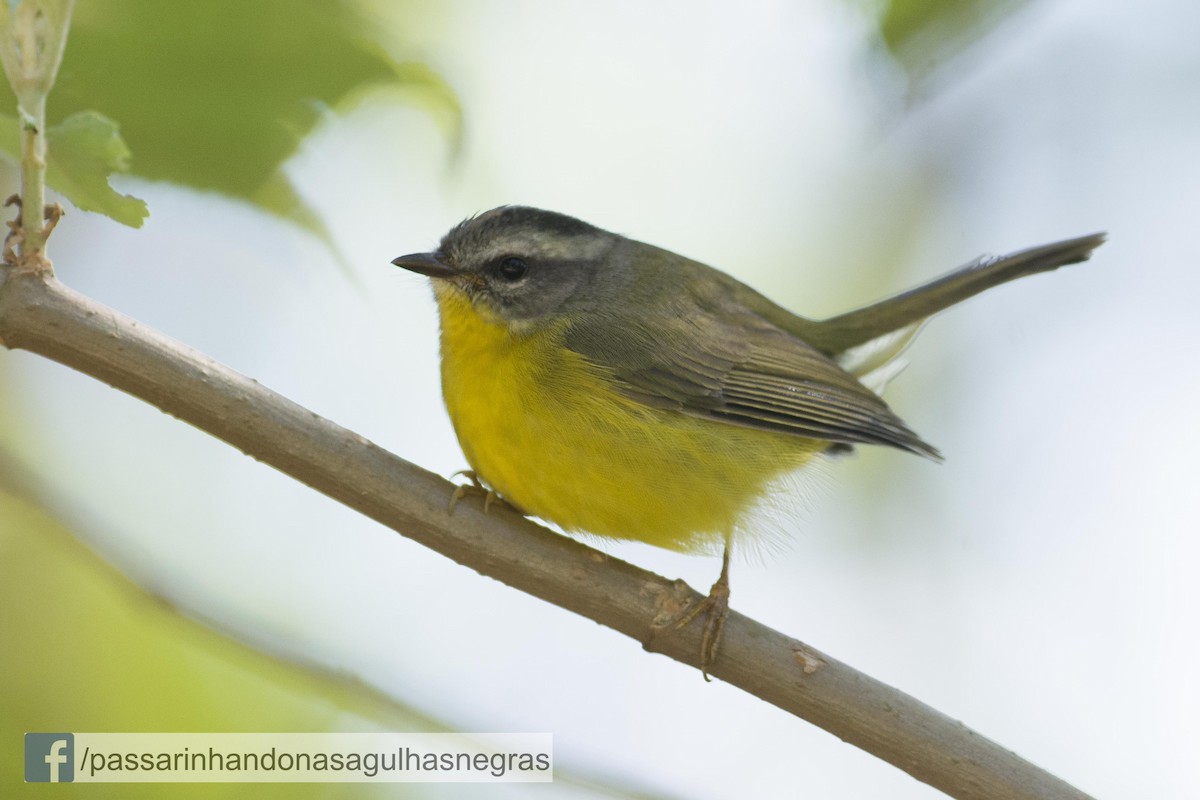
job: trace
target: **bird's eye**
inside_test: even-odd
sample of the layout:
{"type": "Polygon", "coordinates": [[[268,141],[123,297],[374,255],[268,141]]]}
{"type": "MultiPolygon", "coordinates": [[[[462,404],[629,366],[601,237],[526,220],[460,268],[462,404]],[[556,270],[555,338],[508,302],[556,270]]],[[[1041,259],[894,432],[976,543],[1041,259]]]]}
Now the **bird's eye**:
{"type": "Polygon", "coordinates": [[[528,270],[528,266],[525,260],[518,257],[506,257],[498,262],[496,269],[496,274],[503,279],[507,281],[514,282],[524,277],[528,270]]]}

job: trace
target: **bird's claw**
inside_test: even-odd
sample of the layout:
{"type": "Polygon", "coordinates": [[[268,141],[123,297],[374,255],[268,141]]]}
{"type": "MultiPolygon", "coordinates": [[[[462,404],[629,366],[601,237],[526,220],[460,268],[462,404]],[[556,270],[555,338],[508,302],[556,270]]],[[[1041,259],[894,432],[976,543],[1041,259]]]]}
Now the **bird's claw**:
{"type": "Polygon", "coordinates": [[[703,676],[706,681],[711,681],[709,671],[716,658],[729,610],[730,589],[727,578],[723,576],[712,586],[709,594],[689,607],[676,619],[664,627],[668,627],[673,631],[681,630],[703,614],[705,620],[700,649],[700,664],[703,676]]]}
{"type": "Polygon", "coordinates": [[[453,478],[462,475],[468,479],[470,483],[458,485],[452,494],[449,503],[448,512],[452,514],[459,501],[469,495],[481,495],[484,499],[484,514],[488,513],[493,503],[502,503],[518,511],[515,506],[508,503],[493,490],[485,486],[480,480],[477,473],[472,470],[461,470],[449,476],[453,478]]]}

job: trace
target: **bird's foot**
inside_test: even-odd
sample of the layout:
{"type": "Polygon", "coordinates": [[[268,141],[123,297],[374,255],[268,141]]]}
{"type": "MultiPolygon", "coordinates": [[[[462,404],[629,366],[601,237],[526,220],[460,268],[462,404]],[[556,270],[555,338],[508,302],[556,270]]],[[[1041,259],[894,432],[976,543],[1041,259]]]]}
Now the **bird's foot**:
{"type": "Polygon", "coordinates": [[[709,671],[717,655],[729,609],[730,588],[727,574],[723,574],[713,585],[708,595],[688,608],[675,620],[665,625],[675,632],[686,627],[702,615],[705,619],[700,648],[700,665],[704,679],[711,682],[709,671]]]}
{"type": "Polygon", "coordinates": [[[458,485],[450,497],[448,512],[452,514],[459,501],[465,497],[471,495],[482,496],[484,500],[484,514],[488,513],[493,504],[501,504],[523,515],[521,510],[503,498],[493,490],[484,485],[475,471],[471,470],[461,470],[454,473],[451,478],[461,475],[467,478],[470,483],[458,485]]]}
{"type": "MultiPolygon", "coordinates": [[[[709,671],[717,656],[729,610],[730,585],[729,574],[731,543],[727,540],[723,556],[721,573],[706,597],[687,606],[683,611],[660,623],[656,622],[652,626],[651,640],[658,634],[664,631],[671,633],[681,630],[703,615],[705,619],[700,648],[700,666],[705,681],[711,681],[709,671]]],[[[679,581],[679,588],[687,589],[686,585],[679,581]]]]}

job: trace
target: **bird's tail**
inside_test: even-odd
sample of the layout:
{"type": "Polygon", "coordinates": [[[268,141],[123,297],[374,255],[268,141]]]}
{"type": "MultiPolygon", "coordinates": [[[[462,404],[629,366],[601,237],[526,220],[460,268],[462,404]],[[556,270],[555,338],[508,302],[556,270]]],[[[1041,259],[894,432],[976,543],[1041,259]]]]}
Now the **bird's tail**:
{"type": "Polygon", "coordinates": [[[981,258],[940,278],[908,291],[866,307],[814,323],[805,335],[806,340],[826,354],[836,356],[895,332],[915,327],[926,318],[992,287],[1024,276],[1053,270],[1061,266],[1087,261],[1094,249],[1105,241],[1106,233],[1097,233],[1086,236],[1031,248],[1003,256],[981,258]]]}

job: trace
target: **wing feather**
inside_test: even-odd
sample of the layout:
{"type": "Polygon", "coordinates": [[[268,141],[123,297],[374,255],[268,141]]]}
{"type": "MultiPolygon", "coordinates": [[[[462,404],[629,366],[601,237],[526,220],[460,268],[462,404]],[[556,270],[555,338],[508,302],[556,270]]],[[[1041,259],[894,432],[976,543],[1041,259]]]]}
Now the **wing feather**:
{"type": "Polygon", "coordinates": [[[727,297],[721,308],[681,307],[677,300],[665,314],[623,318],[609,314],[588,317],[568,329],[565,344],[608,373],[628,396],[651,405],[718,421],[842,444],[868,443],[892,446],[937,459],[941,456],[898,418],[883,400],[825,354],[727,297]]]}

